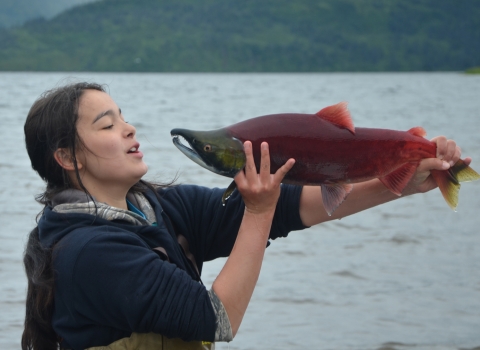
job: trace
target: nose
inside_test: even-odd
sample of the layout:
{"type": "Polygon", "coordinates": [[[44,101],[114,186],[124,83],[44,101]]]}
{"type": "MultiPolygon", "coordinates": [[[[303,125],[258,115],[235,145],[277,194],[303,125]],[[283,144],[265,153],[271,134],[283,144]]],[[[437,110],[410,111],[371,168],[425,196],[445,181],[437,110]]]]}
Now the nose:
{"type": "Polygon", "coordinates": [[[136,128],[132,125],[125,122],[125,129],[124,133],[127,138],[133,138],[135,136],[136,132],[136,128]]]}

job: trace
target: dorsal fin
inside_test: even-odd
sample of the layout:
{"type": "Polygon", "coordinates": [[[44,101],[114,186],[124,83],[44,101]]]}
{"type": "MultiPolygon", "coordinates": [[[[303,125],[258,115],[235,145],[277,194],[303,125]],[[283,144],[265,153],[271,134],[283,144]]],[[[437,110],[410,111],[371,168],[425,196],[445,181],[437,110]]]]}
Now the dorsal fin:
{"type": "Polygon", "coordinates": [[[340,102],[340,103],[330,106],[324,108],[316,113],[317,116],[341,128],[344,128],[350,131],[354,136],[355,132],[354,125],[349,111],[347,107],[347,102],[340,102]]]}
{"type": "Polygon", "coordinates": [[[417,126],[419,127],[414,127],[408,130],[407,132],[411,134],[416,136],[425,137],[427,134],[425,130],[421,127],[417,126]]]}

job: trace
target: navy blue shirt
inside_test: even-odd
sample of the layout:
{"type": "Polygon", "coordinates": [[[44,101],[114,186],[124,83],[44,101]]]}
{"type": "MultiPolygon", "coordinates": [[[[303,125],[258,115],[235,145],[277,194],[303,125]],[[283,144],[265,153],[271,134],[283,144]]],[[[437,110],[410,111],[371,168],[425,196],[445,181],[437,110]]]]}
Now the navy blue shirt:
{"type": "MultiPolygon", "coordinates": [[[[60,214],[47,207],[39,223],[39,237],[44,246],[53,247],[53,262],[55,282],[54,311],[52,321],[54,329],[63,340],[62,346],[75,349],[106,345],[133,333],[157,332],[171,338],[180,338],[186,341],[199,340],[214,341],[216,318],[206,288],[199,282],[197,273],[193,265],[186,257],[176,238],[177,233],[185,236],[200,272],[205,261],[229,255],[233,247],[243,215],[244,205],[241,197],[236,190],[225,206],[220,202],[224,189],[211,189],[199,186],[181,185],[159,190],[160,201],[155,194],[147,191],[145,195],[154,208],[157,220],[157,226],[141,226],[122,221],[110,221],[87,214],[60,214]],[[161,247],[167,252],[168,260],[155,252],[155,247],[161,247]]],[[[304,228],[299,215],[299,202],[301,187],[283,185],[272,226],[270,238],[286,237],[289,231],[304,228]]]]}

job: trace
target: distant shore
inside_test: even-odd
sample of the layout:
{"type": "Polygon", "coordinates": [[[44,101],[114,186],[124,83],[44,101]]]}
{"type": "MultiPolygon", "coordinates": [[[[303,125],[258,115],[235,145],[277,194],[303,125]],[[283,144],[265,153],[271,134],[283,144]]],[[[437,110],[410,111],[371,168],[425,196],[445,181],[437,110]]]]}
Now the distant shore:
{"type": "Polygon", "coordinates": [[[480,66],[476,66],[478,67],[473,67],[466,70],[465,73],[470,74],[480,74],[480,66]]]}

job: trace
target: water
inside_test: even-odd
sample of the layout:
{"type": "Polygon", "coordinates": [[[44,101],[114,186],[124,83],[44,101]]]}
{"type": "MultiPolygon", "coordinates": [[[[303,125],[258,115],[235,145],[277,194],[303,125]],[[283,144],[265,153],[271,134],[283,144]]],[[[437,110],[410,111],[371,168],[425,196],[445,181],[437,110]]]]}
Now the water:
{"type": "MultiPolygon", "coordinates": [[[[260,278],[240,331],[232,344],[218,344],[218,349],[435,349],[442,350],[471,349],[480,346],[480,236],[479,231],[480,181],[462,185],[458,213],[449,209],[438,191],[401,199],[342,220],[323,224],[275,241],[268,249],[260,278]]],[[[284,112],[314,113],[325,106],[347,100],[356,126],[405,130],[421,124],[431,137],[442,134],[459,142],[465,155],[473,158],[473,167],[480,171],[480,76],[467,76],[458,73],[306,74],[120,74],[0,73],[0,146],[4,151],[0,159],[1,186],[0,242],[0,349],[18,349],[22,329],[26,283],[21,259],[27,233],[35,225],[35,216],[41,208],[32,198],[42,190],[42,183],[30,167],[24,146],[23,123],[30,106],[44,90],[71,81],[87,80],[105,83],[129,122],[137,126],[139,140],[150,168],[146,179],[167,182],[178,173],[180,182],[214,186],[227,186],[230,181],[207,171],[187,159],[172,145],[169,131],[176,127],[208,130],[260,115],[284,112]]],[[[225,261],[221,259],[206,264],[203,275],[204,282],[209,287],[225,261]]]]}

